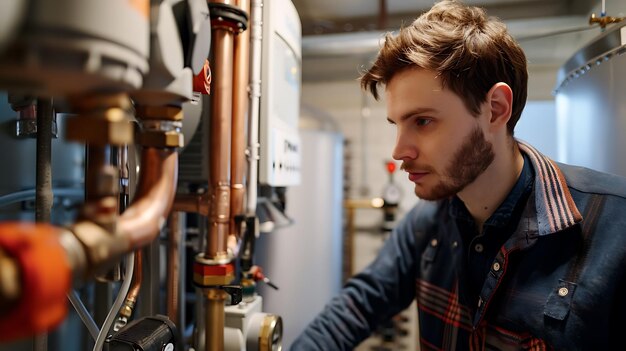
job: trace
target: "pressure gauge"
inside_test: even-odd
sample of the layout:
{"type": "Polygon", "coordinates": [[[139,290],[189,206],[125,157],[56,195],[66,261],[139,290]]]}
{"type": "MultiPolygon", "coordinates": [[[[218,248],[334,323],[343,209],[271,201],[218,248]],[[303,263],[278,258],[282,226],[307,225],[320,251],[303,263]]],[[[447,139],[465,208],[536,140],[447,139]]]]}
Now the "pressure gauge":
{"type": "Polygon", "coordinates": [[[260,344],[259,351],[280,351],[282,348],[282,318],[276,315],[268,314],[264,318],[261,330],[260,339],[260,344]]]}
{"type": "Polygon", "coordinates": [[[385,205],[398,205],[402,197],[402,193],[400,189],[396,184],[392,183],[388,183],[385,187],[383,191],[382,197],[385,203],[385,205]]]}
{"type": "Polygon", "coordinates": [[[247,350],[270,351],[282,351],[282,335],[283,333],[282,318],[277,315],[262,313],[255,313],[251,318],[247,336],[246,338],[247,350]]]}

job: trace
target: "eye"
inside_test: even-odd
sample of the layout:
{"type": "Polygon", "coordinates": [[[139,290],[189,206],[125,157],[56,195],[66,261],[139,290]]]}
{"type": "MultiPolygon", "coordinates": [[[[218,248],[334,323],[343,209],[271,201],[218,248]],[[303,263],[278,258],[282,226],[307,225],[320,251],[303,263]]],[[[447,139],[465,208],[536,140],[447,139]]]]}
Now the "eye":
{"type": "Polygon", "coordinates": [[[417,118],[416,120],[416,124],[419,126],[425,126],[432,122],[432,120],[428,118],[417,118]]]}

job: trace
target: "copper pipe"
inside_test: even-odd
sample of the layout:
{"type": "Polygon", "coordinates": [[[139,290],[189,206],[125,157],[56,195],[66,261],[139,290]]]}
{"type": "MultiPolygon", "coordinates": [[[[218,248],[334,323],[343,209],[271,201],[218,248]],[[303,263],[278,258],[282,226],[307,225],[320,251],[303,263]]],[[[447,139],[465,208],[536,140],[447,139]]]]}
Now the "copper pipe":
{"type": "MultiPolygon", "coordinates": [[[[210,143],[210,158],[209,177],[208,181],[211,204],[209,219],[209,227],[206,250],[206,258],[218,258],[226,256],[227,248],[227,237],[229,228],[230,212],[230,159],[231,137],[232,89],[233,65],[233,41],[234,34],[231,28],[224,26],[215,26],[212,33],[212,47],[214,67],[214,73],[212,85],[212,95],[210,128],[211,132],[210,143]]],[[[231,4],[229,0],[217,0],[210,2],[231,4]]]]}
{"type": "Polygon", "coordinates": [[[126,299],[128,301],[133,301],[133,305],[137,300],[137,297],[139,294],[143,278],[142,269],[143,269],[142,264],[143,263],[142,250],[136,250],[135,252],[134,261],[133,282],[130,289],[126,299]]]}
{"type": "Polygon", "coordinates": [[[164,224],[174,198],[177,183],[178,155],[175,149],[161,149],[150,147],[144,147],[142,152],[139,185],[133,203],[121,216],[118,223],[118,233],[128,238],[132,248],[139,248],[153,241],[164,224]]]}
{"type": "Polygon", "coordinates": [[[180,269],[179,263],[180,261],[180,249],[182,233],[180,229],[180,212],[172,212],[169,217],[168,224],[169,231],[168,240],[167,263],[167,314],[171,321],[179,327],[182,321],[178,321],[180,290],[179,292],[180,269]]]}
{"type": "MultiPolygon", "coordinates": [[[[240,237],[239,229],[234,220],[235,216],[244,214],[244,197],[245,193],[244,182],[246,159],[245,150],[246,146],[245,127],[245,119],[248,106],[249,57],[249,47],[250,35],[248,29],[235,37],[234,46],[234,73],[232,121],[231,160],[231,193],[230,210],[231,216],[229,234],[234,235],[238,238],[240,237]]],[[[250,4],[249,0],[235,0],[235,5],[247,13],[250,13],[250,4]]]]}
{"type": "Polygon", "coordinates": [[[223,290],[217,289],[210,289],[206,291],[207,297],[205,312],[205,350],[224,350],[224,320],[225,322],[224,306],[227,293],[223,290]]]}
{"type": "Polygon", "coordinates": [[[131,317],[135,306],[137,301],[143,279],[143,271],[142,262],[143,264],[142,250],[136,250],[134,258],[133,277],[133,281],[125,300],[123,305],[120,310],[120,315],[126,318],[126,323],[131,317]]]}
{"type": "Polygon", "coordinates": [[[204,216],[208,216],[209,212],[209,198],[204,194],[200,195],[188,194],[176,194],[172,207],[172,211],[174,211],[200,214],[204,216]]]}
{"type": "Polygon", "coordinates": [[[110,147],[93,144],[88,144],[86,147],[87,156],[85,174],[85,194],[87,202],[97,200],[102,196],[100,186],[100,182],[101,174],[110,168],[110,147]]]}

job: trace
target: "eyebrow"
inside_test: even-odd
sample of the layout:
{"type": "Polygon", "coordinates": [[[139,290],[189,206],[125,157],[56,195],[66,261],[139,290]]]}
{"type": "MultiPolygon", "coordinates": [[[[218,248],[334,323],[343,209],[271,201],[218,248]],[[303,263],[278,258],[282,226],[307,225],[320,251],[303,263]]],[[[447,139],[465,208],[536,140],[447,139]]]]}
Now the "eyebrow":
{"type": "MultiPolygon", "coordinates": [[[[425,108],[417,108],[406,113],[401,116],[400,116],[399,120],[402,121],[407,119],[412,116],[417,114],[430,113],[438,113],[439,111],[433,108],[427,107],[423,107],[425,108]]],[[[397,122],[395,122],[389,117],[387,117],[387,121],[391,124],[395,124],[397,122]]]]}

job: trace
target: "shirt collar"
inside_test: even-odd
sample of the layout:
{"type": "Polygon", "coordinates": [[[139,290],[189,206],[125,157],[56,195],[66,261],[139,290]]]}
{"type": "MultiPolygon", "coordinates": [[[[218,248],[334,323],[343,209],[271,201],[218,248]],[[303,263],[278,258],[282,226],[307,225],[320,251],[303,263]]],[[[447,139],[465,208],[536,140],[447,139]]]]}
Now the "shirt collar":
{"type": "MultiPolygon", "coordinates": [[[[524,168],[529,167],[534,176],[535,207],[538,235],[545,235],[564,230],[581,221],[582,217],[574,202],[562,172],[552,160],[527,143],[517,140],[520,150],[525,157],[524,168]]],[[[454,196],[451,200],[449,208],[451,216],[455,218],[468,219],[472,218],[462,202],[458,197],[454,196]]],[[[520,192],[512,203],[506,218],[510,217],[512,209],[524,192],[520,192]]],[[[513,190],[503,204],[508,204],[511,197],[513,190]]],[[[523,177],[521,174],[514,188],[518,186],[523,177]]]]}
{"type": "Polygon", "coordinates": [[[581,221],[582,217],[574,202],[562,172],[552,160],[542,154],[529,144],[518,140],[520,151],[529,157],[535,174],[535,201],[537,220],[538,235],[545,235],[564,230],[581,221]]]}

